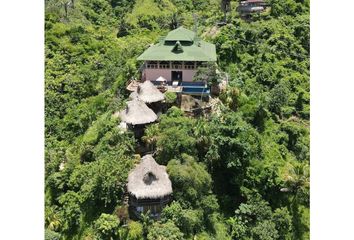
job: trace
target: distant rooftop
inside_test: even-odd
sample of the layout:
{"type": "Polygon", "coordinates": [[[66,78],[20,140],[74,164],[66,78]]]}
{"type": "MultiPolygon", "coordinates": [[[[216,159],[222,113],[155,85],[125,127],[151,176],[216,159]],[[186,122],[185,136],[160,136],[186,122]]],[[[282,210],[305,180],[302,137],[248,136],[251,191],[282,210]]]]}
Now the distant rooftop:
{"type": "Polygon", "coordinates": [[[195,32],[189,30],[182,27],[181,27],[169,32],[160,42],[150,47],[142,54],[136,59],[146,61],[146,60],[155,61],[216,61],[216,50],[215,45],[204,41],[198,38],[195,32]]]}

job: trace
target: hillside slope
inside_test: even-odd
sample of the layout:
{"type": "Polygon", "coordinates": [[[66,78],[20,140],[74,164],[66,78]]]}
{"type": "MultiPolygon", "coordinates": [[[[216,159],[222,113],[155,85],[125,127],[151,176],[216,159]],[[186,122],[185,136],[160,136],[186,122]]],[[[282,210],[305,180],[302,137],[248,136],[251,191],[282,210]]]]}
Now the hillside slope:
{"type": "Polygon", "coordinates": [[[69,4],[66,13],[64,5],[67,1],[47,0],[46,4],[45,23],[45,137],[45,214],[46,239],[154,239],[158,236],[167,239],[309,239],[309,121],[310,117],[309,50],[309,0],[270,0],[271,10],[246,20],[241,19],[236,10],[238,2],[231,0],[231,11],[227,15],[227,25],[216,26],[224,17],[218,0],[123,0],[76,0],[69,4]],[[174,201],[164,210],[161,221],[153,223],[147,217],[140,221],[129,221],[124,204],[124,194],[127,175],[137,161],[135,153],[136,141],[131,134],[122,134],[117,127],[118,120],[111,115],[123,107],[129,94],[125,89],[128,80],[137,76],[139,65],[136,59],[148,46],[172,28],[181,25],[193,30],[194,20],[193,13],[198,19],[198,33],[217,45],[218,66],[229,75],[230,87],[219,97],[223,104],[219,114],[213,114],[210,119],[185,117],[177,107],[173,107],[160,117],[160,122],[148,128],[143,140],[157,149],[156,160],[166,166],[174,188],[174,201]]]}

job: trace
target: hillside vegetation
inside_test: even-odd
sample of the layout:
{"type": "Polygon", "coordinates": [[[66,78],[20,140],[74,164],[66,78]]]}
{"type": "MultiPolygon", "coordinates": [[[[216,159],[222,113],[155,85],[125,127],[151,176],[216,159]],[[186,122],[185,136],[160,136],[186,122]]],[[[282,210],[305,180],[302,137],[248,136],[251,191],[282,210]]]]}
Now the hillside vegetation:
{"type": "Polygon", "coordinates": [[[270,0],[271,10],[243,21],[235,10],[239,2],[231,1],[231,11],[227,15],[227,25],[215,27],[224,17],[219,0],[74,0],[65,10],[64,5],[67,1],[46,0],[45,18],[45,239],[130,239],[217,239],[265,240],[278,239],[309,239],[309,120],[310,116],[309,73],[309,0],[270,0]],[[176,107],[172,107],[160,117],[159,123],[150,126],[146,131],[143,140],[157,151],[155,159],[158,163],[166,165],[173,185],[174,201],[164,209],[160,221],[154,222],[145,215],[139,222],[128,219],[127,208],[123,205],[125,186],[128,174],[138,160],[135,154],[136,139],[129,133],[122,134],[117,127],[119,120],[111,115],[123,107],[129,93],[125,89],[128,80],[138,76],[139,63],[135,60],[148,46],[173,28],[180,25],[193,30],[194,18],[198,18],[198,33],[206,40],[216,44],[219,68],[229,74],[229,87],[219,96],[222,103],[219,113],[214,113],[209,119],[187,117],[176,107]]]}

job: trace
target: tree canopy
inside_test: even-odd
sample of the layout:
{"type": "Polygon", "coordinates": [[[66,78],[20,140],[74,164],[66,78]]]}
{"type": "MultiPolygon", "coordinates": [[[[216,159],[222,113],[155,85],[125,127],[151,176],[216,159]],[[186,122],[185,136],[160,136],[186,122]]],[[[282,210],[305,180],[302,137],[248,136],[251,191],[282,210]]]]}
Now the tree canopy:
{"type": "MultiPolygon", "coordinates": [[[[219,239],[309,239],[309,124],[310,116],[309,51],[309,0],[269,0],[270,10],[243,19],[236,10],[240,1],[202,0],[97,0],[63,1],[47,0],[45,7],[45,239],[219,239]],[[216,44],[217,56],[217,68],[228,75],[227,89],[220,93],[218,108],[206,117],[190,117],[177,107],[178,96],[167,93],[166,111],[160,115],[158,122],[147,127],[141,142],[130,132],[125,132],[118,128],[120,120],[112,115],[124,107],[129,95],[126,86],[129,80],[139,77],[140,62],[135,59],[152,43],[171,30],[182,25],[191,30],[196,29],[201,39],[216,44]],[[126,180],[129,172],[139,160],[136,151],[138,144],[144,144],[154,153],[157,163],[166,165],[173,187],[173,201],[162,211],[161,220],[155,221],[146,216],[139,220],[129,218],[124,200],[126,180]]],[[[212,84],[218,83],[213,66],[201,69],[198,77],[212,84]]]]}

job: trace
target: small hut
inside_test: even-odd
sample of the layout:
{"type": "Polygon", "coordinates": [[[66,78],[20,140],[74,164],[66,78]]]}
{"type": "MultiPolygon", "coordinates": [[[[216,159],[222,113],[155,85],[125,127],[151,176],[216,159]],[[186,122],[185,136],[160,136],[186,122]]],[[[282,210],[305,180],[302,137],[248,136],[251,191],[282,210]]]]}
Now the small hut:
{"type": "MultiPolygon", "coordinates": [[[[158,87],[164,85],[160,85],[156,86],[150,81],[145,81],[144,83],[140,83],[137,87],[135,91],[131,92],[130,96],[129,94],[129,99],[133,99],[137,98],[143,101],[148,104],[150,104],[161,101],[165,99],[164,95],[158,87]]],[[[160,76],[159,81],[157,79],[156,82],[163,83],[165,79],[161,77],[160,76]]]]}
{"type": "Polygon", "coordinates": [[[130,129],[134,130],[135,136],[139,138],[143,135],[143,130],[145,125],[156,121],[158,117],[145,103],[137,98],[135,98],[132,100],[127,102],[127,107],[119,113],[119,116],[122,121],[126,123],[130,129]]]}
{"type": "Polygon", "coordinates": [[[162,107],[160,103],[165,99],[164,95],[152,82],[148,80],[138,85],[136,92],[131,93],[131,94],[130,98],[134,98],[136,97],[144,102],[156,113],[160,112],[162,107]]]}
{"type": "Polygon", "coordinates": [[[160,92],[157,88],[152,82],[147,80],[139,85],[137,89],[138,98],[148,104],[161,101],[165,99],[165,98],[164,94],[160,92]]]}
{"type": "Polygon", "coordinates": [[[127,107],[119,113],[121,120],[131,125],[142,125],[154,122],[157,120],[157,116],[144,102],[136,98],[132,100],[127,102],[127,107]]]}
{"type": "Polygon", "coordinates": [[[150,211],[151,216],[155,218],[159,218],[161,212],[164,207],[169,203],[171,199],[172,189],[172,185],[168,175],[166,171],[166,167],[161,165],[157,164],[152,155],[145,155],[141,160],[140,164],[137,165],[130,173],[128,177],[128,181],[127,188],[129,195],[129,202],[130,208],[135,215],[139,217],[141,213],[145,213],[148,211],[150,211]]]}

